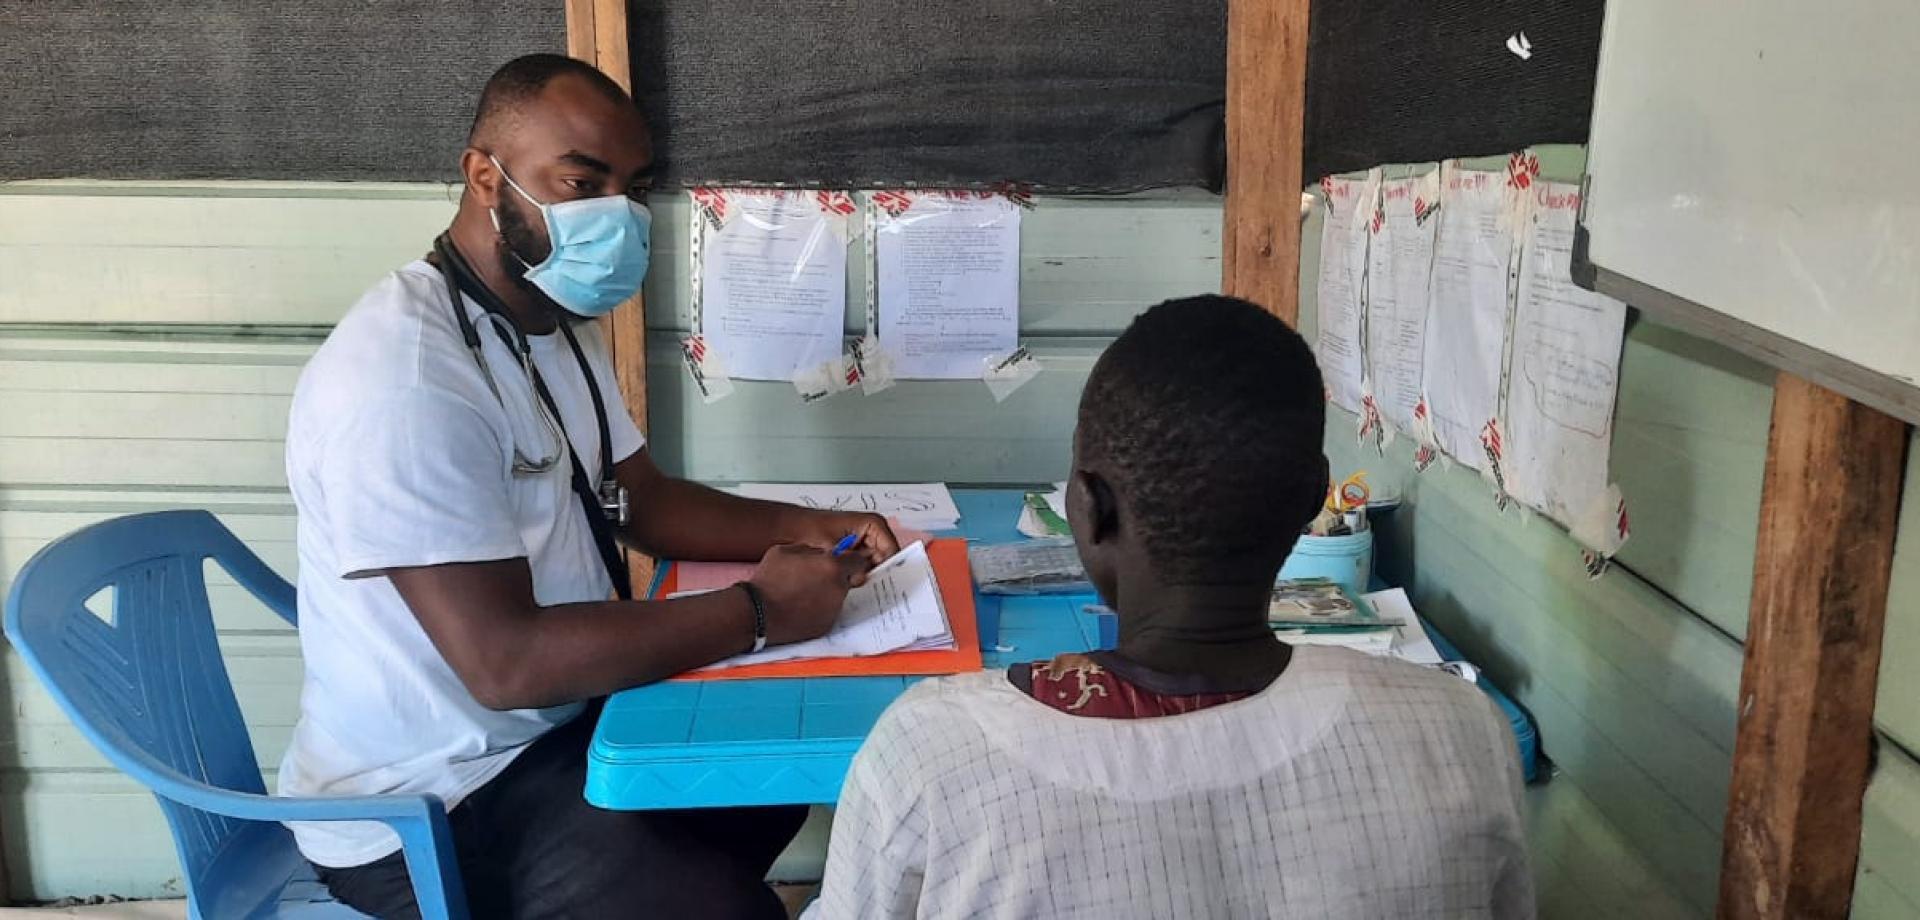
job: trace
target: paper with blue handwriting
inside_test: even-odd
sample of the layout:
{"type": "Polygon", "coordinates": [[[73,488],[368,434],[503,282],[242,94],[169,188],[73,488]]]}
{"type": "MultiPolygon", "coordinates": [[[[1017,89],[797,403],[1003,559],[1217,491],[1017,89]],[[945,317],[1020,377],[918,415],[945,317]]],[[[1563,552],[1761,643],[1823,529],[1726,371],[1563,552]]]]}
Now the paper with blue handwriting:
{"type": "Polygon", "coordinates": [[[722,356],[733,379],[786,381],[841,357],[845,322],[847,218],[826,209],[815,192],[768,190],[707,190],[698,204],[715,217],[701,224],[697,269],[700,331],[707,345],[722,356]]]}
{"type": "Polygon", "coordinates": [[[943,483],[895,484],[775,483],[744,483],[731,490],[744,497],[781,502],[815,509],[872,513],[890,517],[913,529],[936,531],[954,529],[959,522],[960,513],[947,486],[943,483]]]}
{"type": "Polygon", "coordinates": [[[1609,457],[1625,320],[1624,304],[1575,285],[1570,276],[1571,252],[1580,200],[1579,186],[1537,181],[1530,186],[1513,330],[1513,343],[1506,406],[1506,478],[1513,497],[1560,522],[1569,524],[1606,495],[1609,483],[1609,457]]]}

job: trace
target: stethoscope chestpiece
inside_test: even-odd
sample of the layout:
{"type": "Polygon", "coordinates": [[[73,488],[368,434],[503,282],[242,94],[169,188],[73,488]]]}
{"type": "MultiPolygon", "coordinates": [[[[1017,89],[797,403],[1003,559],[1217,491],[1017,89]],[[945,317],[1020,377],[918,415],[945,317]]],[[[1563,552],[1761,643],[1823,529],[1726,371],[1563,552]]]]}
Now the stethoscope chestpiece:
{"type": "Polygon", "coordinates": [[[630,522],[630,492],[616,481],[604,479],[599,485],[598,491],[601,507],[608,520],[623,528],[630,522]]]}

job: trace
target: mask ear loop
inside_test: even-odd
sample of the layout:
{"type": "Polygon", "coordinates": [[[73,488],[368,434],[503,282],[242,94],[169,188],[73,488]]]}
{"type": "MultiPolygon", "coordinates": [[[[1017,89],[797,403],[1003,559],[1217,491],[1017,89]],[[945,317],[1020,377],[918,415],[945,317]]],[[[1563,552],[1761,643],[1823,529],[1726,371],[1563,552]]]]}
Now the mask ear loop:
{"type": "MultiPolygon", "coordinates": [[[[517,193],[539,209],[550,235],[552,231],[552,224],[546,213],[548,206],[533,197],[516,182],[493,154],[489,153],[488,158],[509,186],[517,193]]],[[[519,254],[505,236],[496,208],[489,207],[489,216],[496,233],[506,250],[529,272],[536,267],[519,254]]]]}

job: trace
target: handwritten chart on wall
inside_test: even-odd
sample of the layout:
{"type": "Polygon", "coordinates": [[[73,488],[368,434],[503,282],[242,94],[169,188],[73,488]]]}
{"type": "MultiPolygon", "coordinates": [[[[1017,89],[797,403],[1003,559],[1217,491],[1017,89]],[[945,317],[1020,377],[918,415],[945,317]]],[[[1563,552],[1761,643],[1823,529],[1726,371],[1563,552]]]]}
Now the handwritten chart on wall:
{"type": "Polygon", "coordinates": [[[1753,0],[1733,15],[1711,0],[1612,0],[1607,4],[1588,163],[1583,280],[1670,323],[1728,344],[1909,421],[1920,421],[1920,283],[1920,185],[1909,180],[1911,151],[1920,140],[1920,119],[1913,118],[1912,87],[1920,84],[1920,59],[1909,46],[1920,29],[1920,5],[1899,0],[1811,7],[1788,0],[1753,0]]]}
{"type": "Polygon", "coordinates": [[[1587,547],[1607,556],[1625,539],[1624,529],[1611,526],[1623,501],[1610,481],[1609,458],[1625,323],[1625,304],[1577,286],[1570,275],[1580,192],[1576,185],[1539,180],[1536,158],[1524,153],[1511,156],[1507,174],[1459,170],[1454,162],[1406,178],[1331,179],[1321,185],[1327,204],[1321,257],[1318,349],[1332,402],[1347,410],[1341,392],[1352,384],[1351,354],[1366,368],[1366,397],[1358,414],[1361,441],[1384,452],[1392,441],[1375,431],[1381,426],[1412,435],[1417,470],[1443,454],[1483,472],[1501,503],[1514,499],[1567,526],[1587,547]]]}
{"type": "Polygon", "coordinates": [[[1579,194],[1575,185],[1535,183],[1520,268],[1507,401],[1509,486],[1516,498],[1562,522],[1573,520],[1606,493],[1612,422],[1625,321],[1625,305],[1573,285],[1568,272],[1579,194]]]}

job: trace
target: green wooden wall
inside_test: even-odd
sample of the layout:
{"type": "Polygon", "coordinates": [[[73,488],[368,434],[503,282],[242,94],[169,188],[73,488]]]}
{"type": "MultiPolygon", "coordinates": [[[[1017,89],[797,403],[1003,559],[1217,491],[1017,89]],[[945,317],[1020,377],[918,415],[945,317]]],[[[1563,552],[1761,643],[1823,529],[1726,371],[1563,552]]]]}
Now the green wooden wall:
{"type": "MultiPolygon", "coordinates": [[[[1332,411],[1327,445],[1336,473],[1359,468],[1408,499],[1382,534],[1377,565],[1388,580],[1408,585],[1416,605],[1535,714],[1560,775],[1534,797],[1535,863],[1545,906],[1552,915],[1707,916],[1714,900],[1760,496],[1771,404],[1771,370],[1726,349],[1635,317],[1629,322],[1610,465],[1628,500],[1634,530],[1615,570],[1596,582],[1586,578],[1577,546],[1557,525],[1523,511],[1497,512],[1479,474],[1459,466],[1414,474],[1404,438],[1382,455],[1357,447],[1353,416],[1332,411]]],[[[1920,765],[1908,752],[1920,749],[1920,599],[1920,479],[1910,467],[1895,573],[1876,721],[1887,742],[1867,802],[1855,915],[1865,917],[1920,917],[1920,765]]],[[[1307,227],[1302,324],[1311,333],[1320,223],[1307,227]]],[[[1576,181],[1584,159],[1576,147],[1543,151],[1547,176],[1576,181]]],[[[1498,160],[1468,164],[1499,170],[1498,160]]]]}

